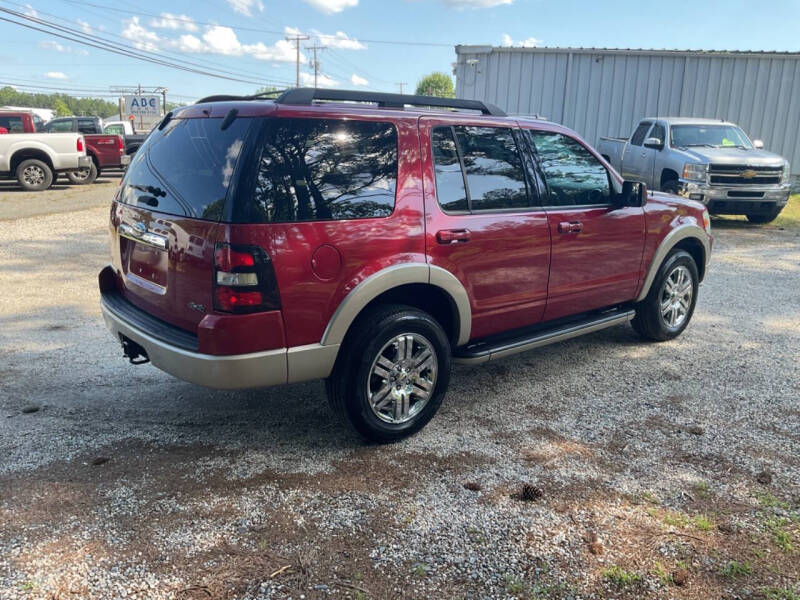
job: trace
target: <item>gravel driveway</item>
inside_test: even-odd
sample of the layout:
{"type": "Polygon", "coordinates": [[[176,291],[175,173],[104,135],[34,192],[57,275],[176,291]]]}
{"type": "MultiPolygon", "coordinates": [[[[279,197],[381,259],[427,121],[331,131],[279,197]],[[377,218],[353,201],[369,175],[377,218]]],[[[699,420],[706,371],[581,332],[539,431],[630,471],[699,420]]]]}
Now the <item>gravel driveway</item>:
{"type": "Polygon", "coordinates": [[[320,382],[253,392],[216,392],[188,385],[147,366],[129,366],[101,322],[95,276],[107,260],[106,207],[0,222],[0,599],[131,598],[655,598],[797,598],[800,564],[800,231],[717,222],[715,254],[691,325],[679,340],[657,345],[642,343],[626,325],[482,367],[456,367],[449,395],[433,422],[414,438],[389,446],[365,446],[331,417],[320,382]]]}

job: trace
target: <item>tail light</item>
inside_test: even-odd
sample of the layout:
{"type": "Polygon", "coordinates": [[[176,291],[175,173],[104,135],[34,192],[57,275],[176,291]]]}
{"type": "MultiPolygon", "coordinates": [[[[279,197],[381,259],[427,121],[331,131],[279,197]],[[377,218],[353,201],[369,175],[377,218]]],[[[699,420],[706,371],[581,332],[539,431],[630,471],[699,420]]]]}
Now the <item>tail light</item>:
{"type": "Polygon", "coordinates": [[[280,302],[275,274],[271,260],[265,251],[257,246],[232,245],[218,242],[215,247],[214,292],[214,308],[219,311],[234,313],[249,313],[280,309],[280,302]]]}
{"type": "Polygon", "coordinates": [[[84,151],[84,139],[81,137],[77,138],[76,149],[79,153],[84,151]]]}
{"type": "Polygon", "coordinates": [[[124,149],[124,144],[121,136],[117,136],[118,148],[122,154],[123,152],[124,154],[125,147],[124,149]]]}

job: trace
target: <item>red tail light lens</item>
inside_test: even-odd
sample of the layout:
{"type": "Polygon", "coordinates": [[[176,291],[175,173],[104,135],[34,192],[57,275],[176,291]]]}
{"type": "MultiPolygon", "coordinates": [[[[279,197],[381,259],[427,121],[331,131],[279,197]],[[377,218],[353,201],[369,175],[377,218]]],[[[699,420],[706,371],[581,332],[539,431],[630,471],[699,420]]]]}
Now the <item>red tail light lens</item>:
{"type": "Polygon", "coordinates": [[[83,152],[84,150],[84,141],[82,137],[78,137],[76,145],[76,148],[78,152],[83,152]]]}
{"type": "Polygon", "coordinates": [[[118,145],[118,149],[119,149],[121,153],[124,153],[124,149],[125,151],[123,140],[121,136],[117,136],[118,145]]]}
{"type": "Polygon", "coordinates": [[[217,311],[236,313],[247,313],[274,310],[281,308],[274,268],[268,255],[262,248],[255,246],[246,246],[218,243],[215,248],[214,291],[214,307],[217,311]]]}

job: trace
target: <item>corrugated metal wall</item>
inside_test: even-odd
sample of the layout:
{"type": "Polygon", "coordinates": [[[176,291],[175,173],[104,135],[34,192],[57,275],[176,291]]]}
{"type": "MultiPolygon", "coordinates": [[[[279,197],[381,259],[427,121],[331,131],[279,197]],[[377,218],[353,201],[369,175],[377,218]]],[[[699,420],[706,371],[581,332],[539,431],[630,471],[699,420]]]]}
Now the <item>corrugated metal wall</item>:
{"type": "Polygon", "coordinates": [[[592,144],[596,144],[600,136],[628,136],[641,118],[659,116],[683,116],[723,118],[736,122],[754,139],[763,139],[766,148],[782,155],[791,162],[793,174],[800,174],[800,54],[543,48],[500,48],[485,46],[457,46],[456,97],[489,101],[511,113],[538,114],[576,130],[592,144]]]}

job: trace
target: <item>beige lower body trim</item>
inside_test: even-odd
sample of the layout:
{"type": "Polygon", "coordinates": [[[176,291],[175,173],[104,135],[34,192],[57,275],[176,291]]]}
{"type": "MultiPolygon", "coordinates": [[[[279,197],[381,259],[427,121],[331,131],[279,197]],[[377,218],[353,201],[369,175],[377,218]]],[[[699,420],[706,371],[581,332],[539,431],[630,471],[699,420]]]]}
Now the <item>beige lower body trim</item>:
{"type": "Polygon", "coordinates": [[[641,291],[636,300],[638,302],[644,300],[647,296],[660,267],[667,255],[681,240],[689,238],[696,238],[703,246],[706,266],[710,259],[710,242],[708,233],[701,227],[697,225],[692,224],[678,227],[669,233],[662,241],[656,251],[652,259],[641,291]]]}

